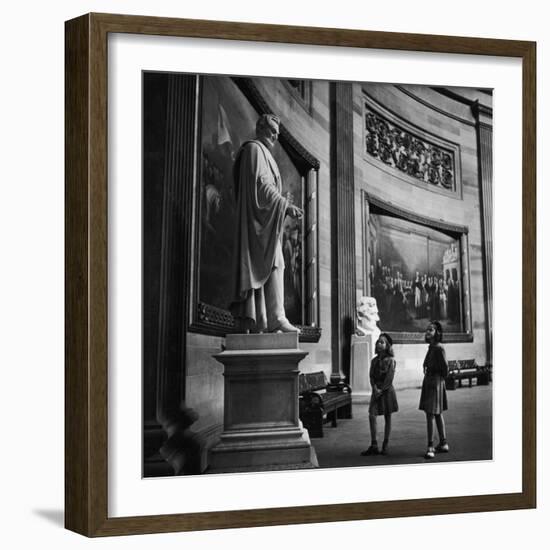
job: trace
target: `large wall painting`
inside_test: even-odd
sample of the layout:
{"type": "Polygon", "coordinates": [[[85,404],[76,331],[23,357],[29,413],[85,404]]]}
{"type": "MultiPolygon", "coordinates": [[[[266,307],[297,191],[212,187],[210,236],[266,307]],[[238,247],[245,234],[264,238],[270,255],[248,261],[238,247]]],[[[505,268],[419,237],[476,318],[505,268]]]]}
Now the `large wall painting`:
{"type": "Polygon", "coordinates": [[[471,330],[466,229],[436,224],[391,208],[385,209],[380,201],[370,199],[365,210],[366,254],[367,292],[376,298],[380,317],[379,328],[390,333],[414,335],[422,333],[431,319],[440,321],[446,334],[461,340],[471,337],[471,330]]]}

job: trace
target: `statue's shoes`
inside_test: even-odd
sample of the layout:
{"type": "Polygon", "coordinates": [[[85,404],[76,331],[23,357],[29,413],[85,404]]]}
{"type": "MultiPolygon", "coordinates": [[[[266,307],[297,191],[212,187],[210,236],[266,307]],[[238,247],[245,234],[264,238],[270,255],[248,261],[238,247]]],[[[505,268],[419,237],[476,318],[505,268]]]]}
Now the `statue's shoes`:
{"type": "Polygon", "coordinates": [[[286,321],[282,321],[271,331],[276,333],[278,332],[285,333],[300,333],[300,329],[299,329],[291,324],[288,320],[284,320],[286,321]]]}

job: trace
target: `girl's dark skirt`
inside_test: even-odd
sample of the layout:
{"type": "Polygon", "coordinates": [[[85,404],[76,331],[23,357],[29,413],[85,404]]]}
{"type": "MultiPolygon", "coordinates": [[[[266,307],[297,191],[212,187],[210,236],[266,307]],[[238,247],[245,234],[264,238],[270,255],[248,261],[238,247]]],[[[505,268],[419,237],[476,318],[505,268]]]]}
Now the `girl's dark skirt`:
{"type": "Polygon", "coordinates": [[[369,406],[369,414],[375,416],[391,414],[398,411],[398,405],[395,390],[392,385],[377,398],[372,397],[369,406]]]}
{"type": "Polygon", "coordinates": [[[419,409],[431,414],[440,414],[448,408],[447,396],[444,378],[438,375],[434,375],[432,376],[426,375],[423,381],[420,399],[419,409]]]}

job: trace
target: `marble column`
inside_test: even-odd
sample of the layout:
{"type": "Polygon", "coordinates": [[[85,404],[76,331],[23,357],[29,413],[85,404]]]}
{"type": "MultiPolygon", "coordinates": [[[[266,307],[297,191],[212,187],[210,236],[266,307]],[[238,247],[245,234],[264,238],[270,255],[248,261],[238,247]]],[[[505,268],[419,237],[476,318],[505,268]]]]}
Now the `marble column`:
{"type": "Polygon", "coordinates": [[[493,263],[493,207],[492,188],[493,172],[492,165],[493,161],[492,154],[493,133],[492,128],[492,109],[476,101],[472,106],[472,111],[476,120],[476,124],[478,151],[478,164],[481,211],[481,222],[483,238],[484,286],[486,297],[485,306],[486,328],[486,346],[487,364],[492,365],[493,297],[492,279],[493,263]]]}
{"type": "Polygon", "coordinates": [[[333,81],[330,85],[331,145],[331,206],[332,308],[332,366],[331,383],[338,383],[350,376],[350,360],[351,336],[355,331],[356,301],[355,260],[354,174],[353,127],[353,92],[351,83],[333,81]]]}
{"type": "Polygon", "coordinates": [[[145,388],[148,414],[154,418],[144,418],[144,447],[150,456],[144,462],[144,475],[167,475],[172,467],[172,473],[198,473],[200,469],[199,456],[200,443],[188,427],[196,420],[195,413],[185,406],[185,377],[186,343],[185,336],[188,324],[188,300],[191,229],[189,222],[191,216],[195,153],[195,137],[197,94],[197,76],[169,74],[166,78],[166,117],[164,126],[165,144],[163,151],[162,185],[159,191],[161,198],[161,215],[156,229],[160,234],[159,280],[156,354],[149,353],[152,362],[145,367],[156,370],[156,376],[148,376],[148,385],[156,385],[156,391],[149,386],[145,388]],[[159,450],[165,464],[149,454],[155,449],[159,450]]]}

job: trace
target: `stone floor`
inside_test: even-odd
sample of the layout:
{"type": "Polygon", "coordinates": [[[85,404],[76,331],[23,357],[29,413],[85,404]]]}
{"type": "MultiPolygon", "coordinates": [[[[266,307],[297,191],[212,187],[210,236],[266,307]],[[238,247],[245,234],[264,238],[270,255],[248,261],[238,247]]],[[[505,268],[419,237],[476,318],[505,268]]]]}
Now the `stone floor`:
{"type": "MultiPolygon", "coordinates": [[[[399,390],[397,396],[400,410],[392,416],[392,430],[388,456],[363,457],[359,454],[370,445],[370,436],[368,420],[368,402],[353,403],[353,420],[339,419],[337,428],[332,428],[330,423],[324,424],[324,438],[311,438],[321,468],[346,467],[391,464],[408,464],[426,461],[423,457],[427,447],[425,414],[417,409],[420,393],[420,388],[399,390]]],[[[492,456],[492,385],[484,386],[463,387],[448,393],[449,409],[444,415],[447,428],[447,437],[451,452],[437,455],[432,461],[490,460],[492,456]]],[[[384,418],[378,417],[378,439],[380,447],[383,439],[384,418]]]]}

